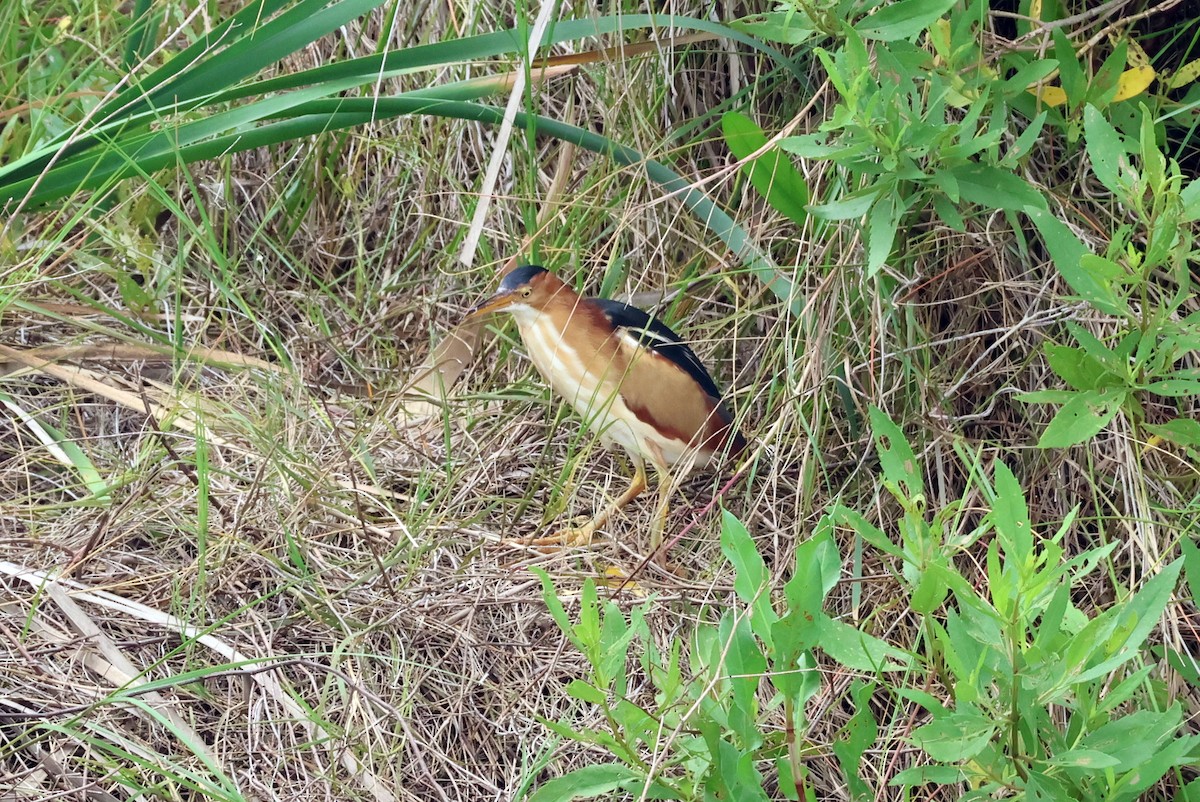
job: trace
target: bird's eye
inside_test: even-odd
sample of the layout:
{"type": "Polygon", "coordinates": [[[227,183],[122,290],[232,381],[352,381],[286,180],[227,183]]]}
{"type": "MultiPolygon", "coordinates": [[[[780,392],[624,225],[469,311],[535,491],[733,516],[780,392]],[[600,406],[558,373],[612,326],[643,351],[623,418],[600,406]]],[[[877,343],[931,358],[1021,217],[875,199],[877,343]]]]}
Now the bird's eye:
{"type": "Polygon", "coordinates": [[[521,291],[521,297],[527,298],[531,296],[532,292],[531,288],[527,287],[521,291]]]}

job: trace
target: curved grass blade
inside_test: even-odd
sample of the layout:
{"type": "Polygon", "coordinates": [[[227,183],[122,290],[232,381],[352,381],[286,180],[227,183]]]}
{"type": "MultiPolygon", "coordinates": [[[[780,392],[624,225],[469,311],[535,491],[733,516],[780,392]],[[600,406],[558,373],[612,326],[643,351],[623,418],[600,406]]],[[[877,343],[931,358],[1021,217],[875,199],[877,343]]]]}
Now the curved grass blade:
{"type": "MultiPolygon", "coordinates": [[[[520,52],[524,45],[514,29],[397,50],[315,68],[298,73],[239,86],[232,85],[292,52],[331,30],[380,0],[347,0],[294,27],[277,30],[272,26],[317,2],[306,0],[261,28],[262,38],[250,36],[229,46],[176,81],[177,62],[199,58],[204,53],[189,48],[140,84],[131,100],[128,90],[93,116],[101,122],[82,134],[73,131],[0,169],[0,204],[29,194],[29,206],[39,206],[65,197],[72,180],[80,181],[80,189],[97,186],[80,178],[94,174],[91,169],[80,170],[73,158],[98,149],[101,155],[119,145],[124,159],[136,158],[140,146],[125,140],[156,125],[169,129],[182,127],[169,121],[170,116],[249,97],[304,87],[290,104],[338,93],[416,70],[495,57],[520,52]],[[55,181],[52,174],[61,168],[71,176],[55,181]]],[[[648,15],[628,15],[558,22],[543,40],[544,46],[587,37],[662,27],[664,20],[673,28],[699,30],[753,47],[794,72],[799,69],[773,48],[728,27],[704,20],[648,15]]],[[[265,118],[279,97],[269,97],[248,105],[267,104],[265,118]]],[[[233,28],[249,24],[243,18],[233,28]]]]}

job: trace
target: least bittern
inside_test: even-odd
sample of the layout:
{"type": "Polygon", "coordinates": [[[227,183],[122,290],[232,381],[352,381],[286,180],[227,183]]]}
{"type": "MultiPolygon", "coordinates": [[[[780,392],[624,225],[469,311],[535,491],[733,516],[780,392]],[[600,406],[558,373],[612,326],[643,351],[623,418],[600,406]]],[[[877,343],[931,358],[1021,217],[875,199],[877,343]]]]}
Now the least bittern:
{"type": "Polygon", "coordinates": [[[585,524],[530,541],[537,545],[590,543],[595,530],[647,488],[645,462],[652,463],[658,475],[660,495],[651,553],[659,548],[674,471],[678,477],[723,455],[737,456],[747,445],[737,429],[715,383],[695,353],[675,332],[640,309],[612,300],[582,297],[550,271],[530,264],[513,270],[502,281],[496,293],[469,314],[468,318],[501,311],[510,313],[516,321],[529,355],[543,377],[577,412],[605,444],[618,444],[628,452],[636,469],[630,487],[585,524]]]}

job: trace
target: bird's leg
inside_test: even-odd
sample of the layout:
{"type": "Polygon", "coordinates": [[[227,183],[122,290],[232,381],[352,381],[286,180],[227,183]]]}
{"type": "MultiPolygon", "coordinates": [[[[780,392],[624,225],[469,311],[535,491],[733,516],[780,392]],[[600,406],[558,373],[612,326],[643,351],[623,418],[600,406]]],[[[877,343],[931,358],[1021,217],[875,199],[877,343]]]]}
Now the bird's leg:
{"type": "Polygon", "coordinates": [[[658,469],[657,473],[658,483],[658,500],[656,511],[651,530],[650,551],[651,555],[656,555],[662,543],[663,534],[665,529],[669,513],[670,503],[670,495],[674,488],[674,481],[671,475],[664,469],[658,469]]]}
{"type": "Polygon", "coordinates": [[[612,514],[622,509],[647,488],[647,478],[643,459],[634,458],[635,472],[629,488],[614,502],[595,514],[591,520],[581,526],[563,529],[550,535],[528,541],[533,545],[553,545],[560,544],[568,546],[585,545],[590,544],[595,531],[606,523],[612,514]]]}

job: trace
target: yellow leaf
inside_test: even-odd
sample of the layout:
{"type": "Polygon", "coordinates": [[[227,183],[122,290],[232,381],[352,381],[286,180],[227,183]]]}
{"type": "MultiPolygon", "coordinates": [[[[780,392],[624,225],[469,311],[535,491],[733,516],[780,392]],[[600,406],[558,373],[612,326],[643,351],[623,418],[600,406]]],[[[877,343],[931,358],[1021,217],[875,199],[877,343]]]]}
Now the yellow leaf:
{"type": "Polygon", "coordinates": [[[1067,102],[1067,97],[1065,91],[1058,86],[1050,85],[1039,87],[1035,85],[1026,90],[1038,97],[1042,104],[1051,107],[1055,107],[1063,105],[1067,102]]]}
{"type": "Polygon", "coordinates": [[[1118,101],[1130,98],[1138,95],[1145,91],[1156,77],[1156,73],[1152,66],[1145,65],[1132,68],[1123,72],[1118,81],[1117,90],[1113,100],[1118,101]]]}
{"type": "Polygon", "coordinates": [[[1136,41],[1132,39],[1127,39],[1127,63],[1134,67],[1138,67],[1149,66],[1150,60],[1146,53],[1136,41]]]}
{"type": "Polygon", "coordinates": [[[1171,89],[1176,89],[1197,80],[1200,75],[1200,58],[1184,65],[1166,81],[1166,88],[1171,89]]]}
{"type": "Polygon", "coordinates": [[[620,567],[610,565],[605,568],[598,584],[611,589],[627,591],[635,596],[643,598],[647,596],[646,590],[631,578],[629,574],[620,567]]]}

